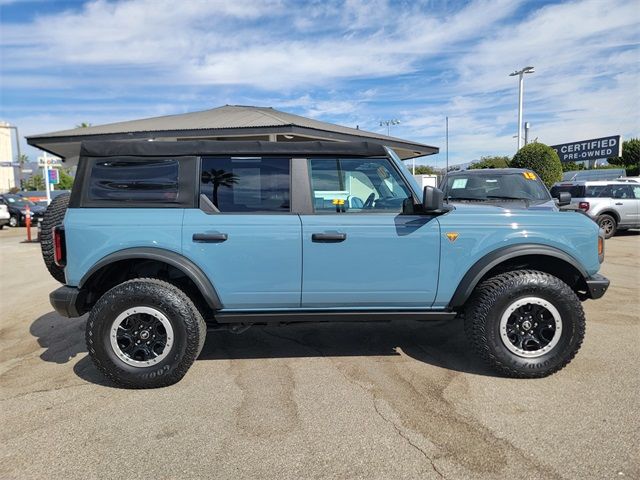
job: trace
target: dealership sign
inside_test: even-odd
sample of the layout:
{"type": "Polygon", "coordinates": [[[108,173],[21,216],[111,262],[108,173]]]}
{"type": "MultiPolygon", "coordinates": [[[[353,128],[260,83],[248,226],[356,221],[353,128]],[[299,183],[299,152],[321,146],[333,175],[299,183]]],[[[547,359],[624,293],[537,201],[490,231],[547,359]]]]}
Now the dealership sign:
{"type": "Polygon", "coordinates": [[[593,160],[621,156],[621,136],[612,136],[551,146],[557,153],[562,162],[593,160]]]}

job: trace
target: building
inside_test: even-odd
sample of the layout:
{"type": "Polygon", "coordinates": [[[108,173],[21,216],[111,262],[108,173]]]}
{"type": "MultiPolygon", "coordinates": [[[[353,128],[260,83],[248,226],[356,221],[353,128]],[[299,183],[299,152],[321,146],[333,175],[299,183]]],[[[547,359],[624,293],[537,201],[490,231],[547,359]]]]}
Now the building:
{"type": "Polygon", "coordinates": [[[384,144],[393,148],[401,158],[405,159],[438,153],[439,148],[380,134],[320,121],[265,107],[230,105],[220,107],[203,111],[135,120],[102,125],[78,128],[27,137],[27,142],[31,145],[63,158],[69,163],[73,163],[78,157],[81,142],[87,140],[127,140],[152,139],[156,141],[171,140],[257,140],[281,142],[289,142],[319,140],[330,141],[367,141],[384,144]]]}
{"type": "Polygon", "coordinates": [[[15,170],[13,164],[15,161],[13,147],[13,128],[7,122],[0,122],[0,192],[4,192],[8,191],[16,186],[15,177],[15,170]]]}

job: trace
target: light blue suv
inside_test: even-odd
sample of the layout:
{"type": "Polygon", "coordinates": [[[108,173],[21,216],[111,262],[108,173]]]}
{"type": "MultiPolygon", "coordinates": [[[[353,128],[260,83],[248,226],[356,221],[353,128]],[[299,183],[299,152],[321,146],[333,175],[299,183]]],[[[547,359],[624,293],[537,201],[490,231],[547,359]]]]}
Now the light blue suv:
{"type": "Polygon", "coordinates": [[[62,316],[77,317],[89,312],[86,334],[88,350],[97,367],[117,384],[135,388],[163,387],[181,379],[202,349],[207,329],[231,328],[237,331],[255,324],[334,321],[451,319],[464,314],[466,330],[479,355],[503,375],[529,378],[546,376],[564,367],[578,351],[584,335],[585,322],[581,300],[602,297],[610,281],[597,274],[604,255],[604,242],[597,226],[585,216],[548,211],[516,210],[487,205],[447,205],[440,191],[428,186],[422,192],[393,150],[373,143],[293,142],[217,142],[213,141],[145,142],[132,141],[83,143],[75,184],[69,197],[58,197],[45,215],[43,254],[49,271],[65,285],[50,294],[51,303],[62,316]]]}

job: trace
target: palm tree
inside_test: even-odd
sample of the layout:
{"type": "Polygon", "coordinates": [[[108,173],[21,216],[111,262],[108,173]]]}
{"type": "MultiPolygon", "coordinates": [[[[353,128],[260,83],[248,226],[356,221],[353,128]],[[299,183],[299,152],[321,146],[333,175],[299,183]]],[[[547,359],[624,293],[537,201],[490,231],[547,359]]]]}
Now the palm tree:
{"type": "Polygon", "coordinates": [[[208,171],[203,171],[202,176],[202,183],[206,184],[210,182],[213,186],[212,201],[218,208],[218,191],[219,187],[232,187],[232,185],[238,183],[238,177],[232,173],[224,170],[212,169],[208,171]]]}

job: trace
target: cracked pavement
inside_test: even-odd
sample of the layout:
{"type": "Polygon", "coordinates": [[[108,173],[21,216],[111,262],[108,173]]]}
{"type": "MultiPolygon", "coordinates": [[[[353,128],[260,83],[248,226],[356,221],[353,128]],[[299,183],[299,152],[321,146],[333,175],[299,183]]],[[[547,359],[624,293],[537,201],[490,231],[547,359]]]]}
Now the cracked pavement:
{"type": "Polygon", "coordinates": [[[613,284],[603,300],[586,302],[587,332],[584,345],[574,361],[560,373],[542,380],[516,380],[497,377],[470,353],[459,321],[308,325],[284,327],[254,327],[239,335],[223,332],[210,333],[201,356],[179,384],[160,390],[134,391],[116,388],[101,377],[88,359],[84,342],[84,319],[65,319],[52,312],[47,296],[58,284],[47,275],[39,254],[39,245],[22,243],[24,229],[0,230],[0,479],[78,478],[241,479],[361,478],[366,479],[533,479],[640,478],[640,350],[640,235],[632,233],[607,240],[607,257],[602,271],[613,284]]]}

